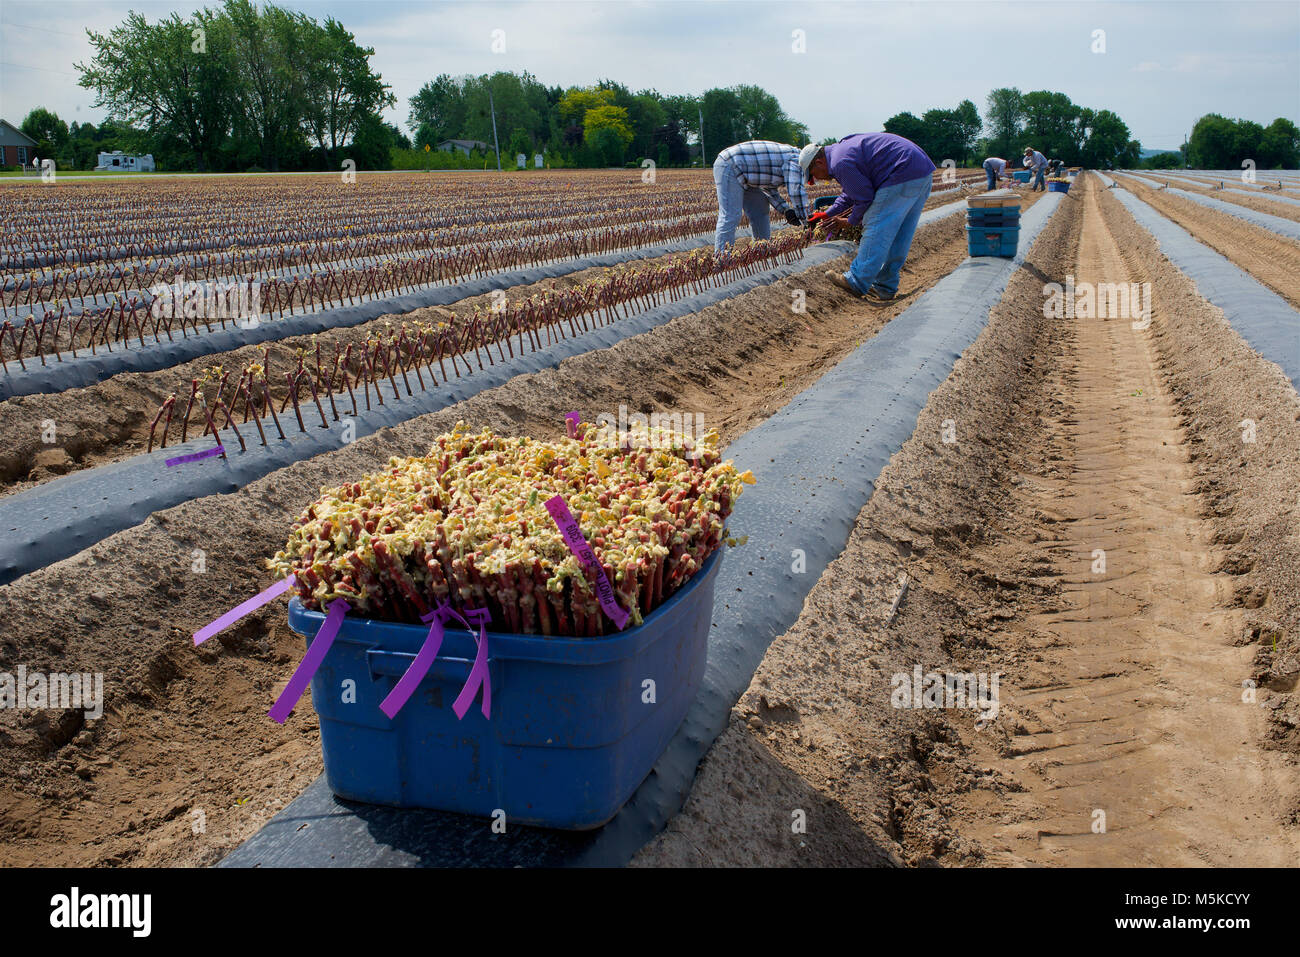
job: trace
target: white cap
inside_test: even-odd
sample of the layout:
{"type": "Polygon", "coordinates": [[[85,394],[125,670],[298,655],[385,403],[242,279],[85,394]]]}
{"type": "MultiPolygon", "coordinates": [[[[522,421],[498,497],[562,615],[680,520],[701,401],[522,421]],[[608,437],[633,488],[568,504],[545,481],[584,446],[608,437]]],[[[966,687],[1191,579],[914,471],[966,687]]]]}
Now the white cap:
{"type": "Polygon", "coordinates": [[[823,147],[815,144],[809,144],[801,149],[799,156],[799,164],[802,171],[807,174],[810,166],[817,154],[823,147]]]}

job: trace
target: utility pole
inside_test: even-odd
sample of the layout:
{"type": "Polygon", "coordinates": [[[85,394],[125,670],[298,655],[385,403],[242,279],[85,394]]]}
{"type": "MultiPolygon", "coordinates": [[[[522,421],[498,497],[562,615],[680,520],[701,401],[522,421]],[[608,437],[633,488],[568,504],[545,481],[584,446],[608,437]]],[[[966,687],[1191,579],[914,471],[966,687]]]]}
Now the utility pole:
{"type": "Polygon", "coordinates": [[[705,167],[706,157],[704,139],[704,130],[702,112],[702,106],[697,110],[699,110],[700,147],[701,155],[701,167],[705,167]]]}
{"type": "Polygon", "coordinates": [[[495,120],[494,99],[489,84],[489,95],[492,124],[494,139],[494,146],[497,160],[498,172],[502,171],[501,166],[497,129],[495,120]]]}

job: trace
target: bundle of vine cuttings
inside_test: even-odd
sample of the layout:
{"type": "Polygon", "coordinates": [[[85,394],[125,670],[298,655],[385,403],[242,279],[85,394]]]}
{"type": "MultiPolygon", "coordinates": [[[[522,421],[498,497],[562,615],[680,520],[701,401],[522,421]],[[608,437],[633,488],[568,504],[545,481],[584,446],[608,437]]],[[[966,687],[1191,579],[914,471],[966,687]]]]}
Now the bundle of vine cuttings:
{"type": "Polygon", "coordinates": [[[618,631],[600,609],[593,569],[585,569],[569,548],[545,504],[559,494],[581,528],[631,625],[638,625],[698,571],[727,538],[724,525],[742,489],[755,480],[720,458],[715,431],[697,439],[671,430],[642,427],[623,432],[586,423],[578,426],[574,437],[549,442],[457,429],[438,437],[425,457],[391,458],[386,470],[323,492],[299,517],[285,546],[267,565],[282,576],[293,574],[298,597],[307,608],[321,611],[337,598],[346,599],[353,615],[412,624],[445,603],[460,611],[488,607],[492,631],[592,638],[618,631]]]}

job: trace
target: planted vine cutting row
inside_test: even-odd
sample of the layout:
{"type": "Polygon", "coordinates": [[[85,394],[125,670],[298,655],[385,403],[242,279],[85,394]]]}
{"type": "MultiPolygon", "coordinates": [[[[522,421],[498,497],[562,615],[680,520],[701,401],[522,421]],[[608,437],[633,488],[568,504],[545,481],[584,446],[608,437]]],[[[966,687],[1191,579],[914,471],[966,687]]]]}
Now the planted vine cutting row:
{"type": "Polygon", "coordinates": [[[162,449],[179,433],[179,442],[187,441],[193,429],[201,436],[229,431],[242,451],[247,449],[249,423],[256,429],[259,445],[285,438],[285,428],[304,432],[316,427],[327,429],[342,418],[385,404],[388,391],[393,402],[474,371],[539,349],[641,311],[798,258],[809,241],[804,230],[787,230],[768,242],[754,242],[720,254],[704,248],[657,265],[613,268],[605,277],[566,290],[552,289],[486,312],[476,308],[472,317],[439,323],[409,323],[357,343],[335,342],[331,355],[317,343],[313,353],[300,349],[296,366],[276,376],[270,369],[269,345],[264,349],[262,361],[251,363],[232,381],[232,372],[216,366],[192,383],[187,398],[172,394],[162,403],[150,426],[149,452],[157,440],[162,449]],[[273,387],[272,379],[283,382],[283,389],[273,387]]]}

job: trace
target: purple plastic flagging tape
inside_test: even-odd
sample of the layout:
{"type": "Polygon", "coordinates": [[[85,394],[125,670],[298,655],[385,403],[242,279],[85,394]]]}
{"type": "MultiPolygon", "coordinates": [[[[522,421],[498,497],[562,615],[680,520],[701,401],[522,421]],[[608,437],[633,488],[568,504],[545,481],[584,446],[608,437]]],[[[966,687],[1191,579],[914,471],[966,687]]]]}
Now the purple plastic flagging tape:
{"type": "Polygon", "coordinates": [[[453,711],[462,721],[481,685],[482,689],[481,710],[485,718],[490,718],[491,704],[491,688],[488,664],[488,645],[486,627],[490,615],[487,609],[466,609],[467,621],[452,609],[452,614],[461,619],[472,632],[471,621],[479,625],[478,647],[475,660],[464,687],[453,704],[453,711]]]}
{"type": "Polygon", "coordinates": [[[567,545],[583,567],[589,578],[594,580],[597,596],[603,610],[621,632],[625,626],[630,614],[618,605],[614,598],[613,590],[593,551],[583,535],[579,526],[561,496],[557,495],[547,501],[544,505],[558,526],[567,545]]]}
{"type": "Polygon", "coordinates": [[[390,720],[394,719],[407,702],[425,676],[435,660],[444,637],[444,610],[448,606],[440,606],[420,619],[424,622],[430,624],[430,629],[414,660],[380,705],[380,709],[390,720]]]}
{"type": "Polygon", "coordinates": [[[197,461],[217,455],[224,454],[224,447],[218,444],[215,448],[165,460],[165,466],[169,467],[181,464],[197,461]]]}
{"type": "Polygon", "coordinates": [[[392,721],[416,690],[435,660],[445,634],[445,626],[451,617],[458,618],[473,633],[472,621],[479,624],[478,653],[465,685],[453,705],[454,711],[461,720],[472,703],[480,685],[483,687],[482,711],[485,717],[490,718],[491,695],[490,678],[487,665],[487,648],[486,625],[491,616],[487,609],[469,609],[466,613],[468,621],[448,605],[443,605],[421,618],[430,625],[430,630],[415,659],[380,705],[380,709],[392,721]]]}
{"type": "Polygon", "coordinates": [[[268,715],[279,724],[283,724],[300,699],[312,677],[326,656],[337,634],[350,607],[344,599],[335,599],[329,606],[328,615],[283,691],[270,710],[268,715]]]}
{"type": "Polygon", "coordinates": [[[294,586],[296,582],[295,576],[291,575],[285,579],[271,586],[256,596],[247,600],[198,631],[193,634],[194,644],[197,646],[230,626],[253,611],[277,597],[294,586]]]}
{"type": "Polygon", "coordinates": [[[571,411],[565,415],[567,433],[569,438],[576,437],[578,424],[581,422],[581,416],[579,411],[571,411]]]}

